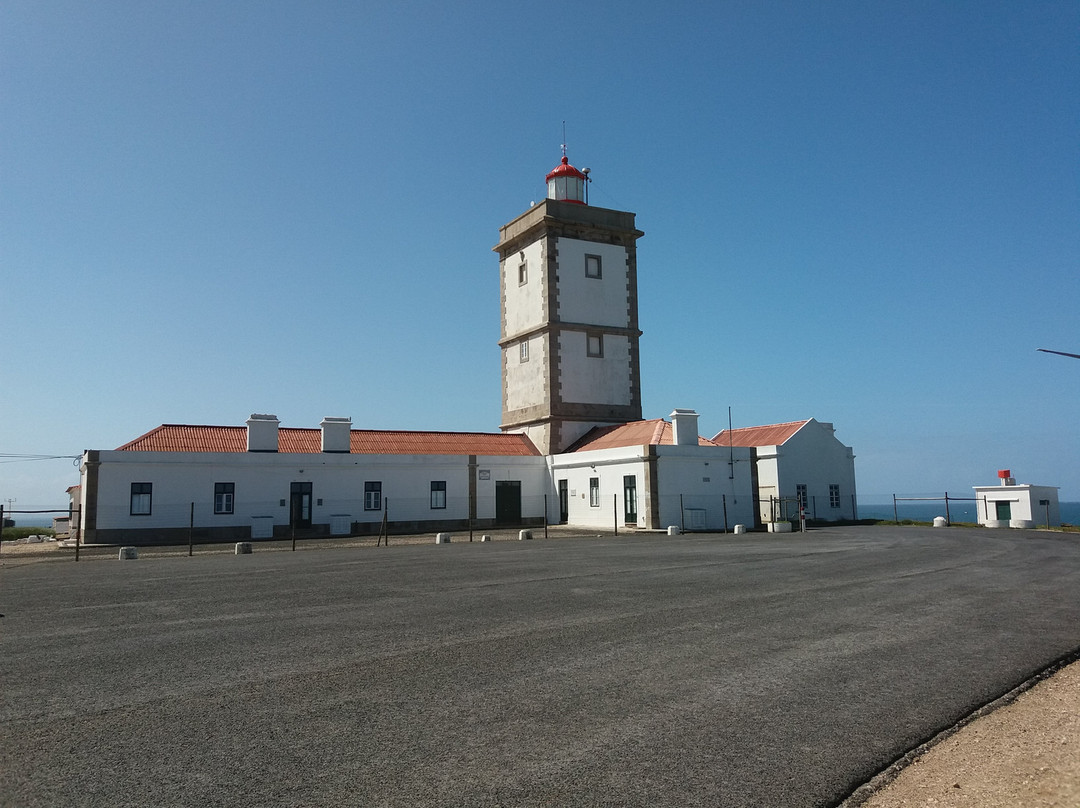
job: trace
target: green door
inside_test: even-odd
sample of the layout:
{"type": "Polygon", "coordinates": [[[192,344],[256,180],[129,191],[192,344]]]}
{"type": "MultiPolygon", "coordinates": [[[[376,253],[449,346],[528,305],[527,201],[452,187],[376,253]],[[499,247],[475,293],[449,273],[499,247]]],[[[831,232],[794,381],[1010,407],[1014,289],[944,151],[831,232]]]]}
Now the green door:
{"type": "Polygon", "coordinates": [[[999,501],[995,503],[996,505],[996,518],[1000,521],[1009,521],[1011,518],[1011,503],[1006,501],[1005,502],[999,501]]]}
{"type": "Polygon", "coordinates": [[[628,475],[624,477],[624,520],[627,525],[637,525],[636,476],[632,475],[628,475]]]}
{"type": "Polygon", "coordinates": [[[500,525],[517,525],[521,523],[521,481],[496,481],[495,492],[495,509],[496,523],[500,525]]]}

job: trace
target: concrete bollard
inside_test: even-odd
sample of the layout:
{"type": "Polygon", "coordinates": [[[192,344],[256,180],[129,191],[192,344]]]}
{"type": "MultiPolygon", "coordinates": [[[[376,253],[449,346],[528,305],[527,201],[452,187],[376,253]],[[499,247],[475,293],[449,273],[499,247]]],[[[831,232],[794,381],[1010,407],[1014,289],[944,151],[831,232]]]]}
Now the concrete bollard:
{"type": "Polygon", "coordinates": [[[238,542],[235,544],[234,553],[235,555],[250,554],[252,553],[252,544],[249,542],[238,542]]]}
{"type": "Polygon", "coordinates": [[[938,528],[947,526],[947,521],[945,517],[941,516],[938,516],[933,519],[933,527],[938,528]]]}
{"type": "Polygon", "coordinates": [[[533,538],[532,531],[528,530],[521,530],[519,533],[519,541],[527,540],[531,540],[533,538]]]}
{"type": "Polygon", "coordinates": [[[480,541],[482,543],[487,542],[491,542],[492,540],[492,536],[486,534],[481,536],[480,541]]]}
{"type": "Polygon", "coordinates": [[[435,541],[436,544],[451,543],[451,533],[441,532],[436,534],[435,541]]]}
{"type": "Polygon", "coordinates": [[[138,558],[137,548],[132,546],[120,547],[118,560],[133,560],[138,558]]]}
{"type": "Polygon", "coordinates": [[[667,526],[667,536],[675,536],[680,535],[681,531],[679,527],[675,525],[667,526]]]}
{"type": "Polygon", "coordinates": [[[734,527],[734,534],[738,534],[740,535],[746,533],[746,526],[742,524],[736,524],[734,527]]]}

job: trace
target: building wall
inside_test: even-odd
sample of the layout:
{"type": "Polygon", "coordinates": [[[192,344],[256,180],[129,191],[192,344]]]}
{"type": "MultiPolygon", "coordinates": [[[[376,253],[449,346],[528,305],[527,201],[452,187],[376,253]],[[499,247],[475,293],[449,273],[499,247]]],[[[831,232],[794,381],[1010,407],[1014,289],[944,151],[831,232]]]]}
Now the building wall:
{"type": "Polygon", "coordinates": [[[829,521],[855,519],[857,512],[857,498],[853,451],[836,438],[831,424],[823,424],[812,419],[779,448],[778,479],[781,496],[795,497],[797,484],[805,484],[807,488],[807,518],[829,521]],[[830,485],[839,486],[839,503],[835,508],[830,500],[830,485]]]}
{"type": "MultiPolygon", "coordinates": [[[[625,528],[623,487],[625,475],[635,476],[638,499],[638,517],[633,527],[649,527],[648,515],[651,504],[646,483],[648,455],[644,447],[639,446],[551,456],[551,471],[553,486],[558,491],[558,480],[566,479],[569,487],[568,524],[607,530],[625,528]],[[595,479],[598,484],[598,503],[593,506],[590,496],[590,479],[595,479]]],[[[558,522],[558,498],[556,495],[553,509],[549,509],[549,518],[554,522],[558,522]]]]}
{"type": "Polygon", "coordinates": [[[500,262],[503,304],[504,337],[509,338],[538,327],[548,319],[546,289],[549,282],[545,246],[547,240],[541,239],[521,247],[500,262]],[[527,281],[523,284],[519,282],[519,267],[524,260],[527,267],[527,281]]]}
{"type": "Polygon", "coordinates": [[[177,539],[177,531],[186,531],[194,511],[194,526],[212,539],[247,538],[256,519],[270,518],[279,536],[289,530],[291,482],[309,482],[312,486],[312,531],[328,533],[333,517],[347,517],[348,523],[363,532],[382,523],[383,510],[365,510],[365,482],[381,482],[381,500],[390,524],[434,524],[467,523],[470,516],[470,477],[475,474],[475,514],[479,524],[491,524],[495,516],[495,488],[498,480],[521,480],[523,519],[541,519],[544,513],[543,493],[547,493],[547,471],[544,457],[476,457],[473,464],[469,456],[239,453],[128,452],[106,451],[98,453],[95,535],[86,535],[86,541],[165,541],[177,539]],[[152,483],[150,515],[131,515],[131,483],[152,483]],[[214,514],[214,483],[234,483],[233,514],[214,514]],[[431,481],[446,482],[445,508],[431,508],[431,481]]]}
{"type": "MultiPolygon", "coordinates": [[[[688,530],[731,530],[735,524],[753,525],[753,500],[750,481],[749,449],[733,449],[734,464],[729,464],[729,452],[715,447],[662,445],[619,448],[553,456],[551,461],[553,485],[557,491],[559,479],[566,479],[570,490],[568,523],[605,529],[625,527],[624,477],[635,476],[637,496],[637,518],[634,527],[661,530],[673,525],[688,530]],[[590,479],[598,480],[599,505],[591,505],[590,479]]],[[[554,511],[549,510],[549,518],[558,521],[557,500],[554,511]]]]}
{"type": "Polygon", "coordinates": [[[828,521],[855,519],[857,515],[857,498],[853,451],[836,439],[832,426],[812,419],[781,446],[758,447],[759,509],[761,520],[766,523],[772,519],[769,496],[791,499],[797,497],[797,484],[807,485],[807,518],[828,521]],[[839,506],[833,507],[830,495],[830,485],[839,486],[839,506]]]}
{"type": "Polygon", "coordinates": [[[548,366],[550,359],[549,336],[546,332],[513,343],[504,348],[504,392],[505,410],[511,411],[529,408],[547,408],[550,386],[549,381],[548,366]],[[520,351],[521,342],[528,342],[528,360],[522,361],[520,351]]]}
{"type": "Polygon", "coordinates": [[[557,319],[565,323],[581,323],[627,329],[632,325],[631,317],[630,284],[627,249],[620,245],[562,237],[555,239],[558,261],[558,284],[559,288],[557,319]],[[601,278],[586,277],[586,254],[596,255],[601,258],[601,278]]]}
{"type": "Polygon", "coordinates": [[[559,378],[562,403],[571,403],[626,406],[631,404],[633,382],[630,361],[630,342],[626,337],[609,334],[603,334],[603,356],[589,356],[587,350],[588,332],[563,330],[558,335],[559,351],[559,378]]]}

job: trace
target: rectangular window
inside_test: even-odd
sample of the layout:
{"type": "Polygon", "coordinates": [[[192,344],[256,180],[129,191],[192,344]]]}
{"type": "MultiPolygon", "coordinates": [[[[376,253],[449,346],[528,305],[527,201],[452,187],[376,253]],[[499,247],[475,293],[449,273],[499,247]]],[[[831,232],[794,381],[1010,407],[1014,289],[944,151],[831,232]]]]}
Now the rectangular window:
{"type": "Polygon", "coordinates": [[[521,262],[518,267],[518,279],[519,285],[525,285],[527,282],[527,262],[521,262]]]}
{"type": "Polygon", "coordinates": [[[232,514],[234,511],[234,494],[235,484],[230,482],[228,483],[214,483],[214,514],[232,514]]]}
{"type": "Polygon", "coordinates": [[[840,508],[840,487],[836,484],[829,484],[829,500],[831,508],[840,508]]]}
{"type": "Polygon", "coordinates": [[[446,509],[446,481],[432,481],[430,484],[430,507],[433,509],[446,509]]]}
{"type": "Polygon", "coordinates": [[[364,486],[364,510],[381,510],[382,506],[382,499],[381,482],[365,482],[364,486]]]}
{"type": "Polygon", "coordinates": [[[140,482],[136,483],[131,483],[130,504],[130,515],[150,515],[152,503],[152,483],[146,482],[140,482]]]}
{"type": "Polygon", "coordinates": [[[529,358],[529,345],[528,341],[524,341],[519,344],[519,362],[527,362],[529,358]]]}
{"type": "Polygon", "coordinates": [[[587,356],[592,357],[603,357],[603,334],[591,333],[587,335],[587,356]]]}
{"type": "Polygon", "coordinates": [[[600,496],[599,477],[591,477],[589,480],[589,499],[590,507],[600,507],[600,496]]]}
{"type": "Polygon", "coordinates": [[[585,257],[585,271],[586,277],[598,279],[602,277],[602,270],[601,257],[598,255],[591,255],[587,254],[585,257]]]}
{"type": "Polygon", "coordinates": [[[796,493],[799,506],[804,510],[808,507],[807,488],[806,484],[796,484],[796,493]]]}

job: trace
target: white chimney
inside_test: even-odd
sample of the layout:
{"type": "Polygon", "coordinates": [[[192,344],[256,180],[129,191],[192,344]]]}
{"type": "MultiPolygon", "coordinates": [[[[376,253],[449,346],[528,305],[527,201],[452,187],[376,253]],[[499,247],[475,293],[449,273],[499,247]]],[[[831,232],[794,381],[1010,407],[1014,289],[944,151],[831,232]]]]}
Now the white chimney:
{"type": "Polygon", "coordinates": [[[321,423],[321,450],[325,453],[349,453],[351,448],[351,417],[324,417],[321,423]]]}
{"type": "Polygon", "coordinates": [[[257,414],[253,413],[247,421],[247,452],[278,452],[278,431],[279,421],[275,414],[257,414]]]}
{"type": "Polygon", "coordinates": [[[680,409],[676,408],[670,415],[673,425],[673,440],[675,445],[697,446],[699,443],[698,422],[699,414],[691,409],[680,409]]]}

